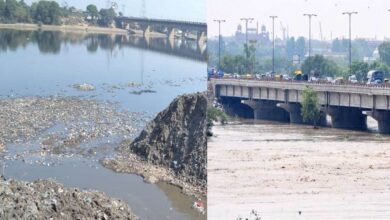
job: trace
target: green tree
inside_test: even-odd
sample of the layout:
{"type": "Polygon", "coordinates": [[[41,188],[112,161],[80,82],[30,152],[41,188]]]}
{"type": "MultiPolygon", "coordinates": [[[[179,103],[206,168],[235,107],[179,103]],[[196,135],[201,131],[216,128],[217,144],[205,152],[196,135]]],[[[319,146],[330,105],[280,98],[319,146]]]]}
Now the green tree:
{"type": "Polygon", "coordinates": [[[211,131],[212,127],[214,124],[214,122],[221,122],[221,124],[226,124],[228,120],[228,116],[221,110],[217,108],[213,107],[208,107],[207,110],[207,132],[208,136],[212,136],[212,132],[211,131]]]}
{"type": "Polygon", "coordinates": [[[244,45],[244,52],[246,60],[245,61],[246,72],[249,73],[253,73],[256,65],[256,47],[252,44],[249,45],[245,44],[244,45]]]}
{"type": "Polygon", "coordinates": [[[61,11],[60,7],[58,3],[54,1],[41,1],[37,4],[34,16],[35,20],[44,24],[54,25],[58,25],[62,22],[60,22],[61,11]]]}
{"type": "Polygon", "coordinates": [[[381,44],[378,48],[381,61],[385,63],[389,66],[390,66],[390,42],[385,42],[381,44]]]}
{"type": "Polygon", "coordinates": [[[99,21],[98,21],[101,26],[105,26],[108,27],[113,23],[114,19],[116,16],[116,11],[115,13],[114,9],[110,8],[111,9],[101,9],[99,13],[100,17],[99,21]]]}
{"type": "Polygon", "coordinates": [[[303,118],[303,121],[307,123],[312,122],[315,129],[317,126],[317,124],[321,116],[320,106],[316,92],[310,87],[306,86],[304,90],[302,92],[303,99],[301,105],[302,105],[301,110],[301,114],[303,118]]]}
{"type": "Polygon", "coordinates": [[[234,73],[243,74],[245,71],[246,60],[244,56],[240,55],[234,55],[236,56],[231,55],[227,54],[229,55],[224,55],[224,56],[221,61],[221,68],[224,72],[229,73],[234,73]]]}
{"type": "Polygon", "coordinates": [[[99,15],[99,12],[96,6],[96,5],[91,4],[89,5],[88,5],[86,9],[88,16],[90,16],[93,21],[97,20],[99,15]]]}
{"type": "Polygon", "coordinates": [[[4,0],[0,0],[0,20],[1,22],[3,15],[4,17],[5,9],[5,4],[4,0]]]}
{"type": "Polygon", "coordinates": [[[15,0],[6,0],[5,3],[4,13],[5,19],[6,20],[10,22],[16,22],[16,12],[18,8],[18,2],[15,0]]]}
{"type": "Polygon", "coordinates": [[[360,61],[354,61],[352,64],[352,73],[355,74],[358,80],[365,80],[367,74],[370,69],[370,67],[368,63],[360,61]]]}
{"type": "Polygon", "coordinates": [[[304,74],[310,74],[310,76],[322,77],[325,76],[336,76],[341,74],[341,70],[335,62],[331,60],[327,59],[320,55],[316,55],[306,59],[303,63],[301,68],[304,74]]]}
{"type": "Polygon", "coordinates": [[[18,4],[18,7],[16,8],[15,15],[16,22],[31,22],[31,20],[30,7],[23,1],[25,0],[21,0],[18,4]]]}

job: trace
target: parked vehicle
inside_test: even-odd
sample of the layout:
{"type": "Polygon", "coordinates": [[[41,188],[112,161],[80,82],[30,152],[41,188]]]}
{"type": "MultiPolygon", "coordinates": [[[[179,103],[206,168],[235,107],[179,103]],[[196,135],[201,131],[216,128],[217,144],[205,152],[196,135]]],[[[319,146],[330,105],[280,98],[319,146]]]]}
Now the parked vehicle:
{"type": "Polygon", "coordinates": [[[331,82],[334,84],[344,84],[345,83],[345,79],[342,77],[338,77],[336,78],[331,82]]]}
{"type": "Polygon", "coordinates": [[[218,68],[210,68],[207,70],[208,74],[208,78],[214,77],[218,78],[222,78],[224,75],[223,71],[221,70],[216,69],[218,68]]]}
{"type": "Polygon", "coordinates": [[[353,84],[358,83],[358,81],[356,75],[352,75],[348,77],[348,81],[351,83],[355,83],[353,84]]]}
{"type": "Polygon", "coordinates": [[[379,84],[384,83],[384,72],[382,71],[376,70],[372,70],[367,73],[367,84],[379,84]]]}
{"type": "Polygon", "coordinates": [[[284,80],[288,81],[292,79],[290,75],[286,74],[283,74],[283,80],[284,80]]]}

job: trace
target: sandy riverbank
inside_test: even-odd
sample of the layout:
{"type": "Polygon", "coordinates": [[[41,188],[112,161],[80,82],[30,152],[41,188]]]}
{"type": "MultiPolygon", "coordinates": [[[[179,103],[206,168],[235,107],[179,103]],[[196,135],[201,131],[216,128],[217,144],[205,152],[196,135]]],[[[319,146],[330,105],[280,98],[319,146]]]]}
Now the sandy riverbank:
{"type": "Polygon", "coordinates": [[[390,137],[382,136],[376,134],[324,128],[315,130],[310,127],[265,122],[241,124],[222,126],[214,126],[213,131],[215,136],[208,141],[208,219],[235,219],[239,217],[254,219],[250,214],[254,209],[263,220],[270,219],[390,219],[390,165],[389,161],[390,153],[390,137]]]}
{"type": "Polygon", "coordinates": [[[39,30],[52,31],[73,32],[91,33],[98,34],[109,34],[126,35],[128,34],[127,30],[120,29],[116,28],[108,28],[92,26],[88,26],[68,25],[44,25],[40,26],[36,24],[17,23],[15,24],[0,24],[0,29],[5,29],[26,30],[39,30]]]}

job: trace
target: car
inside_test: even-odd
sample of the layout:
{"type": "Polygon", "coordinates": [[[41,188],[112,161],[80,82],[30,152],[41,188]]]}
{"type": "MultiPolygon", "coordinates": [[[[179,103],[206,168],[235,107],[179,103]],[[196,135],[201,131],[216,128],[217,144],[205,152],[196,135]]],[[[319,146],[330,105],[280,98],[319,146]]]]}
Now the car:
{"type": "Polygon", "coordinates": [[[358,81],[356,75],[352,75],[350,76],[349,76],[348,80],[350,83],[354,83],[354,84],[358,83],[358,81]]]}
{"type": "Polygon", "coordinates": [[[289,81],[293,79],[292,78],[291,76],[287,74],[283,74],[283,80],[289,81]]]}
{"type": "Polygon", "coordinates": [[[309,81],[312,82],[318,82],[319,80],[320,79],[314,76],[313,76],[311,77],[310,77],[309,81]]]}

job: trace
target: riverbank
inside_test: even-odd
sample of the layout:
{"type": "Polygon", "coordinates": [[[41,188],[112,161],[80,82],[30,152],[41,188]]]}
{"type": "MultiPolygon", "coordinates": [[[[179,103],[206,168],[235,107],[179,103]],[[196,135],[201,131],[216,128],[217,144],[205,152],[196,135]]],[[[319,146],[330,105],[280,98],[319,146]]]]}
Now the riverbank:
{"type": "Polygon", "coordinates": [[[194,196],[199,199],[206,196],[207,186],[207,174],[206,170],[207,164],[206,116],[207,102],[206,94],[201,93],[180,96],[174,100],[167,108],[158,114],[154,120],[152,120],[134,141],[123,142],[119,150],[119,156],[101,161],[103,165],[117,172],[122,172],[135,173],[144,177],[145,181],[155,183],[161,181],[180,187],[185,194],[194,196]]]}
{"type": "Polygon", "coordinates": [[[276,123],[265,121],[243,120],[223,126],[216,125],[213,129],[215,136],[209,139],[208,146],[208,219],[226,219],[247,218],[253,210],[263,219],[389,219],[390,212],[388,199],[390,195],[390,168],[387,162],[390,154],[390,137],[376,134],[327,128],[314,129],[310,126],[302,126],[276,123]]]}
{"type": "Polygon", "coordinates": [[[13,180],[6,180],[0,176],[0,219],[51,219],[117,219],[140,220],[132,211],[127,204],[120,200],[109,198],[103,193],[95,191],[87,191],[74,188],[67,188],[53,181],[45,180],[38,180],[31,183],[13,180]]]}
{"type": "Polygon", "coordinates": [[[128,35],[128,31],[123,29],[114,28],[102,27],[92,26],[82,25],[84,26],[76,25],[42,25],[40,26],[36,24],[18,23],[14,23],[16,24],[0,24],[0,29],[6,29],[23,30],[38,31],[36,30],[51,31],[72,32],[82,33],[101,34],[102,34],[128,35]]]}
{"type": "Polygon", "coordinates": [[[198,200],[203,200],[206,196],[206,192],[204,187],[194,185],[187,182],[185,178],[177,175],[170,169],[162,166],[156,165],[147,161],[134,153],[129,152],[123,149],[125,147],[132,143],[130,141],[126,141],[122,143],[122,147],[119,150],[119,154],[113,158],[106,158],[100,161],[103,166],[116,172],[121,173],[126,173],[135,174],[141,176],[146,183],[156,184],[160,182],[164,182],[179,188],[183,194],[194,197],[198,200]]]}

